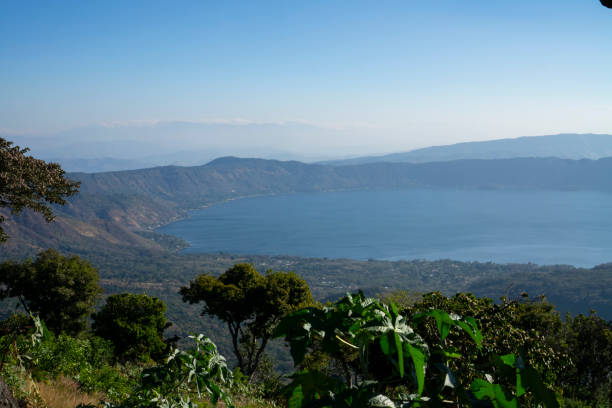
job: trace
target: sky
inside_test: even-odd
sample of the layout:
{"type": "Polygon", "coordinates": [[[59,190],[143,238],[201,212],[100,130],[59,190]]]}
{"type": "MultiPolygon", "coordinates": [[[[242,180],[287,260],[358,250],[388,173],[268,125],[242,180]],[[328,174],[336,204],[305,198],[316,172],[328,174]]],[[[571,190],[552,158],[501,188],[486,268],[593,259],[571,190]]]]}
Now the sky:
{"type": "MultiPolygon", "coordinates": [[[[0,0],[0,134],[50,135],[88,127],[145,126],[168,122],[305,125],[314,129],[339,130],[334,149],[358,147],[363,151],[389,152],[437,144],[556,133],[612,133],[612,11],[601,6],[598,0],[493,1],[489,0],[367,1],[304,0],[300,1],[54,1],[0,0]]],[[[320,139],[334,139],[333,132],[320,139]]]]}

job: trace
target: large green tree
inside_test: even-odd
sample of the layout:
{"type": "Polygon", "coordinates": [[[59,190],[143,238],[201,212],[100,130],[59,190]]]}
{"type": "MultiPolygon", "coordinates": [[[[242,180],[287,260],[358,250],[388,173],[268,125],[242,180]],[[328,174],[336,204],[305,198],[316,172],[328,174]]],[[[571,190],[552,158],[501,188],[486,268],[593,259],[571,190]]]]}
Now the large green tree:
{"type": "Polygon", "coordinates": [[[202,315],[216,316],[227,324],[232,341],[233,349],[238,365],[242,372],[251,378],[257,369],[263,353],[275,327],[282,317],[291,312],[311,304],[313,300],[310,290],[305,281],[293,272],[269,271],[264,275],[259,274],[251,264],[237,264],[218,277],[207,274],[200,275],[186,287],[182,287],[180,291],[184,301],[191,303],[204,302],[202,315]]]}
{"type": "Polygon", "coordinates": [[[167,347],[163,333],[166,328],[170,326],[165,317],[166,305],[160,299],[142,294],[123,293],[109,296],[100,311],[92,316],[93,320],[93,329],[95,334],[112,342],[114,346],[116,355],[123,361],[145,361],[162,357],[167,347]]]}
{"type": "Polygon", "coordinates": [[[49,329],[57,333],[64,332],[70,334],[77,334],[86,327],[87,319],[94,309],[97,300],[102,291],[97,270],[87,261],[77,256],[66,257],[54,250],[50,249],[39,253],[34,262],[30,259],[22,263],[11,261],[0,264],[0,299],[11,297],[18,298],[26,311],[37,313],[45,322],[49,329]]]}
{"type": "Polygon", "coordinates": [[[596,401],[604,406],[605,401],[612,401],[612,321],[607,321],[591,311],[587,316],[581,314],[573,318],[568,316],[564,329],[563,339],[568,348],[568,354],[573,363],[562,375],[563,387],[568,397],[584,400],[596,401]]]}
{"type": "MultiPolygon", "coordinates": [[[[65,178],[65,171],[56,163],[48,163],[42,160],[26,155],[29,149],[13,146],[12,142],[0,138],[0,210],[7,207],[14,214],[20,213],[23,209],[28,208],[42,214],[48,222],[55,219],[50,204],[64,204],[66,197],[76,194],[80,183],[65,178]]],[[[4,216],[0,213],[0,242],[6,241],[8,237],[1,225],[5,220],[4,216]]]]}

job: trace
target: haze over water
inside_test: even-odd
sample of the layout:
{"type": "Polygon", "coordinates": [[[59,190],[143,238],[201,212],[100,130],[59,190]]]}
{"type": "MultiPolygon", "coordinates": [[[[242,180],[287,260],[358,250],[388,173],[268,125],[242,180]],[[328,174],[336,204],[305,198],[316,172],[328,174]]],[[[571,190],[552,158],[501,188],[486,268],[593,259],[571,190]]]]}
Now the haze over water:
{"type": "Polygon", "coordinates": [[[240,199],[192,212],[190,218],[162,227],[157,231],[185,238],[190,244],[187,253],[204,253],[225,252],[239,254],[292,255],[310,257],[399,260],[404,259],[451,259],[465,261],[489,261],[500,263],[568,264],[589,267],[612,261],[612,194],[593,192],[507,191],[422,190],[308,193],[240,199]]]}

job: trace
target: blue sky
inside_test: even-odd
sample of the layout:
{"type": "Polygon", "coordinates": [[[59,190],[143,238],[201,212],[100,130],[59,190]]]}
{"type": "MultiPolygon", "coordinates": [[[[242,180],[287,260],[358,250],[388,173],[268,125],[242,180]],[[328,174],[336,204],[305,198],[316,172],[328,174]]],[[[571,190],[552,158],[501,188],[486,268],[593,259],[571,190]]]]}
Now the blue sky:
{"type": "Polygon", "coordinates": [[[115,1],[4,1],[0,2],[0,133],[50,133],[89,125],[165,121],[238,121],[261,123],[303,122],[323,127],[353,129],[361,145],[383,144],[390,150],[453,142],[564,132],[612,133],[612,11],[602,7],[597,0],[483,1],[479,0],[383,1],[115,1]]]}

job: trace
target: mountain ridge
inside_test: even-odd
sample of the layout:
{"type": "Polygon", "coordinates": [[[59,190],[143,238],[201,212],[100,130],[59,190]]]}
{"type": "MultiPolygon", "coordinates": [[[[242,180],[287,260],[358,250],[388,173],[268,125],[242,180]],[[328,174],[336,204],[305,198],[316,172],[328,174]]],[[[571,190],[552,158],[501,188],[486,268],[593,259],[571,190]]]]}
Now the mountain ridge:
{"type": "Polygon", "coordinates": [[[564,133],[554,135],[528,136],[480,141],[463,142],[447,145],[431,146],[408,151],[376,156],[365,156],[348,159],[319,162],[323,164],[340,166],[380,162],[403,162],[420,163],[436,161],[448,161],[466,159],[494,159],[517,158],[538,158],[587,159],[597,159],[612,156],[612,135],[604,134],[581,134],[564,133]]]}
{"type": "MultiPolygon", "coordinates": [[[[186,217],[191,210],[234,199],[253,196],[310,192],[426,188],[556,190],[584,190],[612,192],[612,158],[574,160],[551,158],[526,158],[489,160],[475,159],[422,163],[386,163],[382,162],[347,166],[334,166],[287,161],[222,157],[201,166],[188,167],[170,166],[102,173],[69,173],[67,177],[81,181],[80,194],[69,199],[65,206],[57,207],[58,223],[46,225],[27,215],[16,217],[9,216],[8,231],[12,238],[8,245],[16,251],[19,246],[32,249],[47,247],[61,237],[66,237],[61,244],[65,249],[77,251],[95,246],[97,239],[102,247],[123,242],[134,247],[161,249],[159,242],[169,241],[157,236],[157,241],[144,238],[142,234],[162,225],[186,217]]],[[[172,248],[182,247],[174,241],[170,240],[172,248]]]]}
{"type": "MultiPolygon", "coordinates": [[[[128,282],[144,280],[165,281],[172,278],[168,273],[179,267],[185,278],[199,265],[197,259],[215,260],[216,256],[184,257],[174,252],[186,246],[185,241],[151,231],[156,227],[187,216],[189,210],[247,196],[346,190],[428,188],[566,190],[592,190],[612,192],[612,158],[594,160],[540,159],[461,160],[445,162],[416,163],[376,163],[348,166],[330,166],[289,161],[222,157],[202,166],[188,167],[170,166],[147,169],[102,173],[69,173],[68,177],[82,181],[81,192],[64,206],[55,207],[57,222],[46,224],[39,215],[24,211],[19,217],[9,216],[5,224],[10,238],[0,252],[0,259],[12,259],[35,255],[39,250],[51,247],[66,253],[72,253],[94,260],[104,271],[103,278],[118,277],[128,282]],[[133,277],[134,271],[140,271],[138,277],[133,277]],[[171,266],[178,262],[180,267],[171,266]]],[[[573,268],[568,274],[586,282],[596,269],[604,279],[609,279],[609,265],[591,270],[573,268]]],[[[488,295],[500,296],[499,279],[492,277],[469,289],[485,288],[488,295]]],[[[530,280],[539,278],[521,266],[519,275],[506,279],[506,283],[522,279],[521,288],[533,287],[530,280]]],[[[572,280],[554,283],[558,267],[548,280],[556,285],[552,294],[564,293],[559,301],[575,302],[563,286],[572,280]]],[[[588,300],[592,294],[585,285],[578,298],[588,300]]],[[[611,304],[604,302],[596,306],[609,312],[611,304]]],[[[606,299],[608,292],[604,287],[598,298],[606,299]]],[[[228,254],[226,263],[235,259],[228,254]]],[[[385,263],[385,268],[396,264],[385,263]]]]}

